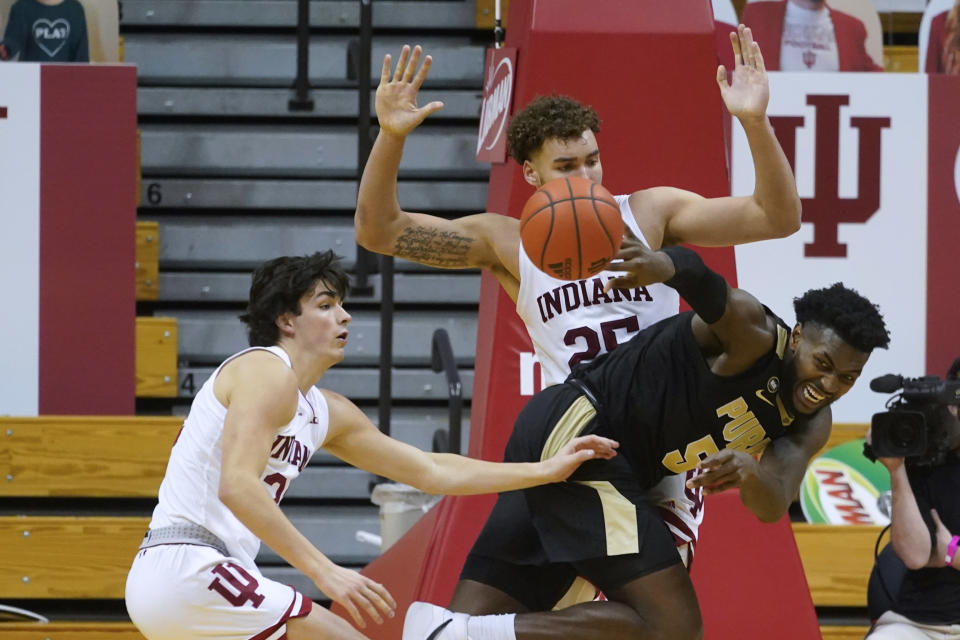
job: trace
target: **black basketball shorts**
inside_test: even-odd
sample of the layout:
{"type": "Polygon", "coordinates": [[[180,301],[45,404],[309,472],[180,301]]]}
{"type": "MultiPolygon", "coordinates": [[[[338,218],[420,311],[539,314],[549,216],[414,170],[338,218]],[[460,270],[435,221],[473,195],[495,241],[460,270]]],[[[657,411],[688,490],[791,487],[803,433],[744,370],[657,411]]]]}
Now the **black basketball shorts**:
{"type": "MultiPolygon", "coordinates": [[[[532,610],[546,610],[559,600],[578,574],[608,593],[633,580],[680,562],[672,535],[655,510],[645,501],[643,490],[623,455],[611,459],[585,462],[567,481],[501,494],[468,558],[460,578],[486,583],[514,597],[532,610]]],[[[506,462],[536,462],[554,456],[569,440],[584,433],[605,432],[592,405],[576,388],[562,383],[537,394],[519,414],[505,452],[506,462]]]]}

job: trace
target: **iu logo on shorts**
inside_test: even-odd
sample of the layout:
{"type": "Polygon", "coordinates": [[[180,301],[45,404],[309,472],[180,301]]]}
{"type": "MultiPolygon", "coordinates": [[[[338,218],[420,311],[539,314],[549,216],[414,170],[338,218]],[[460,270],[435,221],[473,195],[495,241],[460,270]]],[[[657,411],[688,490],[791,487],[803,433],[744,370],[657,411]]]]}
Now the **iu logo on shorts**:
{"type": "Polygon", "coordinates": [[[266,597],[256,592],[259,585],[258,580],[242,567],[232,562],[225,562],[215,566],[211,570],[216,576],[208,588],[220,594],[232,605],[238,607],[244,606],[247,601],[251,602],[254,608],[258,608],[266,597]]]}
{"type": "MultiPolygon", "coordinates": [[[[814,198],[802,198],[803,222],[813,223],[814,241],[805,245],[805,257],[847,257],[847,246],[838,241],[838,223],[865,223],[878,211],[880,204],[881,152],[881,130],[891,127],[890,117],[850,117],[850,125],[858,130],[859,137],[857,198],[840,198],[838,189],[840,166],[840,108],[849,105],[849,95],[807,95],[807,104],[813,106],[816,114],[814,164],[814,198]]],[[[793,169],[796,162],[796,129],[804,125],[804,116],[776,116],[770,118],[778,139],[793,169]]]]}

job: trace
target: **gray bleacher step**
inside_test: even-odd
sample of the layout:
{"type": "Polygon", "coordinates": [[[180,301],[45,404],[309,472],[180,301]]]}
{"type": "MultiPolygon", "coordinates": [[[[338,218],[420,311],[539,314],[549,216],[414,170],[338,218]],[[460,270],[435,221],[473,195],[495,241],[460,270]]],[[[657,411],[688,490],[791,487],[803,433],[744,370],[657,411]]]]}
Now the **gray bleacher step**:
{"type": "MultiPolygon", "coordinates": [[[[283,511],[296,527],[326,555],[338,563],[364,564],[380,554],[378,548],[356,540],[356,531],[362,530],[377,534],[380,532],[379,509],[372,503],[368,505],[346,506],[282,505],[283,511]]],[[[257,558],[258,565],[263,566],[285,564],[284,560],[270,548],[263,544],[257,558]]]]}
{"type": "MultiPolygon", "coordinates": [[[[347,217],[319,216],[312,218],[298,218],[278,216],[151,216],[159,225],[160,244],[159,257],[161,271],[176,270],[252,270],[267,260],[283,255],[303,255],[330,249],[342,258],[342,264],[348,270],[354,268],[357,255],[352,210],[347,217]]],[[[442,273],[439,269],[404,260],[396,259],[395,271],[430,273],[442,273]]]]}
{"type": "MultiPolygon", "coordinates": [[[[141,185],[141,211],[147,216],[152,210],[169,209],[185,210],[210,208],[246,209],[269,208],[353,211],[356,205],[357,181],[353,179],[339,180],[295,180],[227,179],[209,178],[191,179],[150,176],[141,185]]],[[[485,210],[487,196],[487,181],[451,180],[439,182],[429,181],[401,180],[397,186],[401,205],[404,209],[414,211],[457,212],[477,212],[485,210]]],[[[269,215],[263,212],[256,212],[260,215],[269,215]]]]}
{"type": "MultiPolygon", "coordinates": [[[[151,125],[142,126],[142,169],[145,181],[154,175],[285,177],[355,177],[357,172],[357,131],[355,126],[259,125],[183,124],[151,125]]],[[[400,171],[401,177],[460,178],[482,179],[488,175],[490,165],[475,161],[477,134],[476,126],[440,126],[427,128],[407,140],[404,158],[400,171]]]]}
{"type": "MultiPolygon", "coordinates": [[[[137,94],[137,111],[140,116],[220,116],[325,118],[356,118],[358,114],[358,93],[356,89],[317,88],[311,91],[314,107],[313,111],[290,111],[289,100],[294,96],[291,89],[208,87],[139,87],[137,94]]],[[[481,91],[472,89],[424,90],[419,95],[418,102],[423,105],[436,100],[444,101],[444,108],[431,115],[428,123],[448,119],[479,119],[481,91]]],[[[370,100],[370,116],[375,115],[373,90],[370,100]]]]}
{"type": "MultiPolygon", "coordinates": [[[[294,27],[297,22],[297,0],[124,0],[121,27],[146,26],[234,27],[294,27]]],[[[374,28],[404,28],[471,29],[475,27],[474,3],[465,0],[429,1],[404,0],[378,0],[371,5],[374,28]]],[[[312,0],[310,4],[310,25],[317,28],[356,28],[359,24],[359,3],[355,0],[312,0]]]]}
{"type": "MultiPolygon", "coordinates": [[[[442,401],[448,400],[448,392],[444,375],[429,368],[409,368],[399,369],[393,368],[391,378],[392,391],[391,395],[394,400],[442,401]]],[[[339,393],[357,402],[379,400],[379,370],[375,368],[356,368],[344,363],[330,370],[321,381],[320,386],[339,393]]],[[[180,365],[178,369],[178,398],[192,398],[203,383],[213,372],[214,366],[200,366],[180,365]]],[[[474,372],[472,367],[461,367],[459,371],[464,399],[469,400],[472,396],[474,372]]]]}
{"type": "MultiPolygon", "coordinates": [[[[436,328],[443,328],[448,332],[453,350],[460,366],[473,366],[477,328],[477,313],[470,311],[439,310],[435,312],[419,311],[399,311],[394,314],[393,335],[393,361],[395,365],[429,366],[432,334],[436,328]]],[[[156,316],[171,316],[178,319],[178,358],[186,362],[214,364],[247,347],[246,327],[237,317],[237,312],[164,308],[156,310],[156,316]]],[[[358,311],[352,315],[344,360],[354,366],[363,364],[378,365],[380,356],[380,314],[374,311],[358,311]]]]}
{"type": "Polygon", "coordinates": [[[300,498],[321,500],[332,499],[367,499],[370,494],[370,482],[375,478],[369,472],[345,465],[326,464],[314,465],[306,466],[296,481],[292,483],[284,496],[291,499],[300,498]]]}
{"type": "MultiPolygon", "coordinates": [[[[390,424],[390,436],[424,451],[432,451],[434,433],[441,429],[449,431],[449,409],[445,406],[433,407],[391,407],[390,424]]],[[[461,419],[461,454],[465,454],[468,448],[470,423],[470,407],[465,405],[461,419]]],[[[311,459],[310,465],[343,465],[343,462],[321,448],[311,459]]],[[[374,425],[378,425],[378,407],[362,407],[363,412],[374,425]]],[[[468,390],[464,389],[465,396],[468,390]]]]}
{"type": "MultiPolygon", "coordinates": [[[[191,302],[227,302],[246,303],[252,278],[250,273],[172,272],[160,273],[159,296],[160,302],[186,301],[191,302]]],[[[477,304],[480,296],[480,278],[479,274],[453,272],[442,274],[429,273],[413,274],[400,272],[394,275],[394,299],[397,304],[416,303],[477,304]]],[[[345,304],[348,310],[356,303],[378,303],[381,299],[381,275],[375,274],[370,276],[369,283],[373,289],[373,296],[360,296],[355,293],[349,293],[345,304]]]]}
{"type": "MultiPolygon", "coordinates": [[[[124,35],[124,61],[137,65],[139,85],[166,85],[291,87],[296,73],[296,40],[293,34],[155,33],[128,33],[124,35]]],[[[450,87],[479,88],[482,84],[485,50],[484,46],[472,44],[465,37],[426,36],[415,39],[434,58],[426,88],[450,87]]],[[[347,87],[354,84],[348,68],[348,47],[354,36],[324,34],[311,37],[309,52],[309,79],[313,86],[347,87]]],[[[410,37],[378,36],[373,42],[371,57],[371,77],[376,84],[379,80],[383,59],[386,54],[396,56],[404,44],[413,44],[410,37]]]]}

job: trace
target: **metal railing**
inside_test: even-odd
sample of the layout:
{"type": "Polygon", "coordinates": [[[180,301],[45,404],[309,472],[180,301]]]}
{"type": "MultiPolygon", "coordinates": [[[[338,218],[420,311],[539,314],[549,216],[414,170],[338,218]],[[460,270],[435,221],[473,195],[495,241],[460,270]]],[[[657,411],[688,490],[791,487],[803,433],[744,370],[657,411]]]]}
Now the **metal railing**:
{"type": "Polygon", "coordinates": [[[447,429],[438,429],[433,436],[433,452],[442,452],[461,453],[462,413],[463,406],[462,385],[448,333],[445,329],[439,328],[434,331],[432,339],[431,354],[432,370],[437,373],[444,372],[448,390],[449,423],[447,429]]]}

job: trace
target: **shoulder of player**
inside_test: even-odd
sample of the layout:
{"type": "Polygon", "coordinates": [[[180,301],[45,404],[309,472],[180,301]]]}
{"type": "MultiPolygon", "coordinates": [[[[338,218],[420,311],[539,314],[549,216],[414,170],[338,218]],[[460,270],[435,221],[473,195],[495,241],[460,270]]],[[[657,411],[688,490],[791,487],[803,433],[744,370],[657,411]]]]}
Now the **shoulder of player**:
{"type": "Polygon", "coordinates": [[[353,420],[365,415],[354,402],[342,394],[328,389],[321,388],[319,390],[326,400],[331,419],[331,422],[344,419],[353,420]]]}
{"type": "Polygon", "coordinates": [[[807,451],[811,456],[825,446],[829,438],[832,428],[832,410],[830,406],[826,406],[812,414],[798,416],[789,432],[794,442],[807,451]]]}
{"type": "Polygon", "coordinates": [[[235,390],[243,389],[245,393],[254,390],[260,393],[296,398],[298,387],[297,379],[293,370],[275,354],[258,348],[238,356],[225,364],[218,375],[215,384],[215,391],[219,397],[227,397],[235,390]]]}
{"type": "Polygon", "coordinates": [[[638,225],[653,248],[658,248],[663,245],[674,244],[666,235],[671,218],[692,201],[702,199],[702,197],[692,192],[673,187],[659,186],[636,191],[629,195],[629,204],[638,225]]]}

